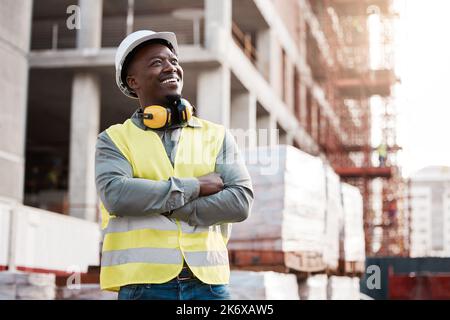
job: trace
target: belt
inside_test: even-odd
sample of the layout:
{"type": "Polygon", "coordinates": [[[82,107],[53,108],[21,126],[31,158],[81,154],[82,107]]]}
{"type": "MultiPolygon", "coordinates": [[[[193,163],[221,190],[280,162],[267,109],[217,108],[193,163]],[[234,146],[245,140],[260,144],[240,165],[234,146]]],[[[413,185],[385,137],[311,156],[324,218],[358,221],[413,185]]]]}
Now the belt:
{"type": "Polygon", "coordinates": [[[177,275],[176,279],[181,281],[186,280],[197,279],[197,277],[195,276],[187,265],[184,265],[182,269],[178,275],[177,275]]]}

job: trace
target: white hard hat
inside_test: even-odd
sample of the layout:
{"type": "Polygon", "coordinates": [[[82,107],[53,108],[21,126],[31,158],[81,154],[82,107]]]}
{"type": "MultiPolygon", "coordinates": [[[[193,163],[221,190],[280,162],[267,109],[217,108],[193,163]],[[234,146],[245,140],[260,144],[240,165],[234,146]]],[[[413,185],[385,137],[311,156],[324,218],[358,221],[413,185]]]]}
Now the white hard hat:
{"type": "Polygon", "coordinates": [[[122,69],[125,62],[129,54],[136,48],[143,43],[155,39],[161,39],[167,41],[172,47],[175,53],[178,57],[178,46],[176,37],[174,33],[170,32],[156,32],[149,30],[139,30],[128,35],[120,44],[116,52],[115,60],[116,78],[116,82],[121,91],[127,96],[131,98],[137,98],[137,96],[127,85],[125,79],[122,78],[122,69]]]}

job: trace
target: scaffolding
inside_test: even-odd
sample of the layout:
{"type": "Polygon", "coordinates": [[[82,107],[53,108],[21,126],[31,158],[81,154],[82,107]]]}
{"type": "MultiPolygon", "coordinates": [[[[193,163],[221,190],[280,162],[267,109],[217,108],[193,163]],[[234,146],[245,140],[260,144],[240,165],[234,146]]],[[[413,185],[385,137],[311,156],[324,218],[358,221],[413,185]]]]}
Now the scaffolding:
{"type": "Polygon", "coordinates": [[[313,74],[320,78],[325,93],[340,121],[339,140],[328,141],[335,147],[327,146],[324,150],[336,171],[343,180],[360,188],[364,201],[364,223],[367,255],[407,255],[408,245],[408,237],[405,232],[408,222],[408,213],[402,201],[406,186],[401,176],[401,170],[396,160],[396,154],[401,148],[397,145],[396,132],[396,112],[392,89],[397,80],[393,68],[393,22],[396,16],[393,12],[391,0],[332,0],[314,1],[310,0],[309,4],[321,27],[329,45],[329,50],[333,63],[329,67],[318,59],[316,64],[312,64],[313,74]],[[380,97],[379,107],[383,109],[381,131],[382,140],[379,146],[372,145],[371,133],[372,127],[371,99],[374,95],[380,97]],[[372,186],[375,179],[381,179],[382,183],[380,212],[376,212],[373,201],[374,191],[372,186]],[[369,17],[375,17],[378,22],[376,31],[369,28],[369,17]],[[377,239],[375,235],[375,228],[382,228],[381,237],[377,239]],[[374,35],[377,43],[376,49],[372,44],[374,35]],[[379,152],[379,162],[374,161],[379,152]],[[385,153],[381,154],[381,147],[385,149],[385,153]]]}

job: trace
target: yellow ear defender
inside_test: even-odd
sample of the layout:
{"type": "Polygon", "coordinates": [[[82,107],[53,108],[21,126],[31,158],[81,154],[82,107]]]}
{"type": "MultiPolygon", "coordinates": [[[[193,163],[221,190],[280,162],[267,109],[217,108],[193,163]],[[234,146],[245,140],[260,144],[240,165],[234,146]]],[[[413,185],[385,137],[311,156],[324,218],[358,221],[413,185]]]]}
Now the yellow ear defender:
{"type": "Polygon", "coordinates": [[[179,118],[183,124],[187,122],[192,118],[193,114],[193,108],[191,104],[185,99],[181,98],[180,101],[180,103],[178,103],[177,108],[179,116],[179,118]]]}
{"type": "Polygon", "coordinates": [[[152,129],[158,129],[163,128],[170,124],[171,120],[171,113],[170,109],[157,105],[153,105],[145,108],[142,115],[144,125],[152,129]]]}
{"type": "Polygon", "coordinates": [[[158,105],[152,105],[144,108],[142,115],[144,125],[151,129],[161,129],[166,128],[174,124],[184,124],[188,122],[191,118],[193,114],[193,107],[186,99],[180,98],[174,105],[173,109],[165,107],[158,105]]]}

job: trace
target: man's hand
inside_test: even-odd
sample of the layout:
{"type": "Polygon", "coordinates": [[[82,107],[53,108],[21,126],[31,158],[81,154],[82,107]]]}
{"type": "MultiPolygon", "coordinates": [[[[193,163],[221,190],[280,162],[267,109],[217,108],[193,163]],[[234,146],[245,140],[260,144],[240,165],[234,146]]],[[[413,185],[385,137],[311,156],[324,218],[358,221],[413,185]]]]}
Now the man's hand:
{"type": "Polygon", "coordinates": [[[208,196],[216,193],[222,190],[224,186],[223,182],[220,176],[220,174],[216,173],[211,173],[197,178],[200,184],[200,189],[199,196],[208,196]]]}

